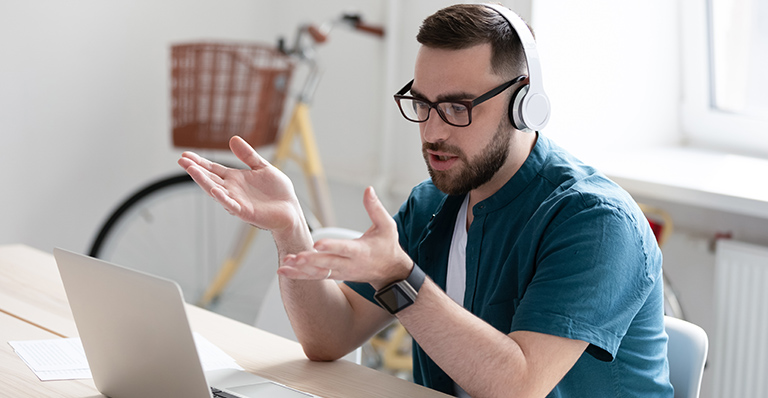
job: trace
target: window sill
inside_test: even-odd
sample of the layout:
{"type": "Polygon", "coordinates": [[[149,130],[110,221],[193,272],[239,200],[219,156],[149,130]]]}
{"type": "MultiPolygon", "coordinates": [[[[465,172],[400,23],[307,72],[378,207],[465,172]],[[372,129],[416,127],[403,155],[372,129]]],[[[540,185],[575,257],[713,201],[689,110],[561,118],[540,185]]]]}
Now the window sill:
{"type": "Polygon", "coordinates": [[[633,195],[653,199],[694,206],[743,215],[768,219],[768,159],[744,156],[686,147],[661,147],[636,150],[619,151],[609,154],[593,154],[589,156],[582,156],[586,162],[599,169],[633,195]]]}

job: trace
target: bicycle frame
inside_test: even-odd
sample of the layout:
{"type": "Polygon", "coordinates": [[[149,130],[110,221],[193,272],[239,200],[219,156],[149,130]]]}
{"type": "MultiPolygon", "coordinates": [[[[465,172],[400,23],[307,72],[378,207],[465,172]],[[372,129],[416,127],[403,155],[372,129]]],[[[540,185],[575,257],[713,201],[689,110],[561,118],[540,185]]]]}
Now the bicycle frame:
{"type": "MultiPolygon", "coordinates": [[[[283,38],[279,39],[278,44],[280,51],[297,59],[299,63],[307,64],[309,71],[300,91],[288,123],[278,141],[275,156],[272,163],[280,169],[286,159],[293,159],[302,167],[314,204],[312,217],[307,217],[311,231],[313,221],[316,217],[318,227],[334,226],[335,222],[329,191],[311,123],[309,108],[319,83],[321,72],[316,59],[316,46],[327,41],[328,35],[333,27],[340,24],[350,26],[354,29],[380,36],[384,34],[383,29],[363,23],[359,15],[344,14],[341,18],[325,23],[319,28],[313,25],[301,25],[298,30],[292,49],[285,48],[283,38]],[[296,138],[300,140],[303,156],[293,151],[293,142],[296,138]]],[[[219,296],[239,268],[252,242],[256,237],[258,230],[250,225],[245,225],[235,246],[232,251],[232,255],[226,259],[213,281],[208,287],[198,303],[202,307],[206,307],[219,296]]]]}

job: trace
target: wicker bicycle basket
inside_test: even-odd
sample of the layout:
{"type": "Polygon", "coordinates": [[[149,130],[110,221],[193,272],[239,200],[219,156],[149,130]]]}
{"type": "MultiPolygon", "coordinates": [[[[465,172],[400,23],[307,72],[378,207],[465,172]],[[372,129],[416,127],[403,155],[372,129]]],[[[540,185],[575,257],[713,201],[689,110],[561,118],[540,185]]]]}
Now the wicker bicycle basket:
{"type": "Polygon", "coordinates": [[[276,138],[294,65],[289,57],[270,47],[257,44],[233,43],[191,43],[172,46],[172,126],[173,146],[178,147],[209,149],[227,149],[229,138],[238,134],[253,146],[257,147],[273,143],[276,138]]]}

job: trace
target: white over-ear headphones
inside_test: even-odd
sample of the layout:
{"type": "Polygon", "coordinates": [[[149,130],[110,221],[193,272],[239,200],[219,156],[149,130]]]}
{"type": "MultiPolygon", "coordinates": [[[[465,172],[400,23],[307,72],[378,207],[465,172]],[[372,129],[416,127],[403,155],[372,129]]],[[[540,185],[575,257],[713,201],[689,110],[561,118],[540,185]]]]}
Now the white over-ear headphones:
{"type": "Polygon", "coordinates": [[[524,131],[539,131],[547,124],[550,114],[550,102],[544,91],[538,53],[533,35],[526,24],[517,14],[502,6],[494,4],[484,4],[499,13],[510,25],[519,37],[524,51],[528,68],[529,83],[515,92],[509,106],[509,115],[511,123],[516,129],[524,131]]]}

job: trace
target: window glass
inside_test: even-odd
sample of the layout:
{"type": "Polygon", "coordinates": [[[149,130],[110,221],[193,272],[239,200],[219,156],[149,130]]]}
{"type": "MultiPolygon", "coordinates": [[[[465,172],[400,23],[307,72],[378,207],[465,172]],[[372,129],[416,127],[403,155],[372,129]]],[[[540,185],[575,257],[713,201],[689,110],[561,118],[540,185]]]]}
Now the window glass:
{"type": "Polygon", "coordinates": [[[711,75],[711,106],[721,111],[761,119],[768,119],[768,0],[709,0],[711,75]]]}

